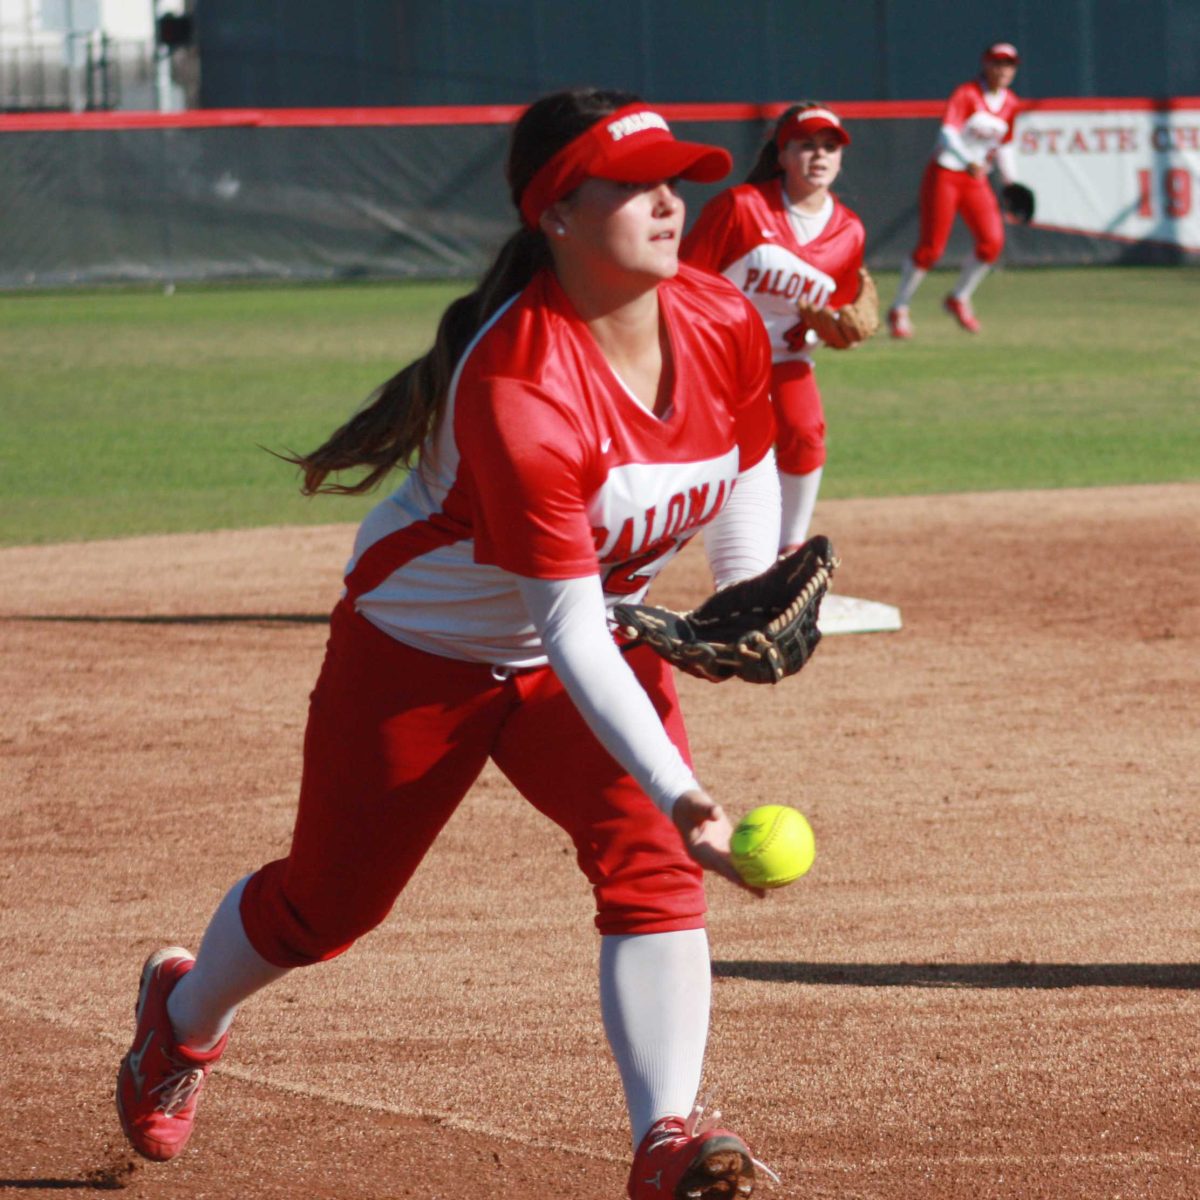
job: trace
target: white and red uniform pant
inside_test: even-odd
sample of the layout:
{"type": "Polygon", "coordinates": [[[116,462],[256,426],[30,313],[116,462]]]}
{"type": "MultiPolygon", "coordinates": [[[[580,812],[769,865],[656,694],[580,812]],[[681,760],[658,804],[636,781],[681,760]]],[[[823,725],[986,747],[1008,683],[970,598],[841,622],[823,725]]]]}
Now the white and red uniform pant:
{"type": "MultiPolygon", "coordinates": [[[[575,845],[578,863],[594,889],[597,928],[604,934],[655,933],[703,927],[706,908],[701,869],[688,855],[674,826],[597,741],[549,666],[497,678],[489,666],[436,656],[403,645],[379,630],[343,601],[334,611],[324,664],[311,698],[298,812],[289,857],[268,864],[251,877],[240,900],[243,924],[254,949],[275,966],[294,967],[334,957],[383,920],[439,833],[491,757],[527,800],[566,831],[575,845]]],[[[625,655],[685,759],[691,761],[670,667],[647,647],[637,647],[625,655]]],[[[473,868],[481,873],[503,868],[481,844],[473,868]]]]}
{"type": "Polygon", "coordinates": [[[999,258],[1004,244],[1004,225],[998,202],[986,176],[976,177],[965,171],[949,170],[932,161],[926,167],[919,194],[920,218],[919,240],[911,259],[918,268],[929,270],[939,261],[945,250],[956,214],[960,213],[974,240],[976,258],[983,263],[993,263],[999,258]]]}
{"type": "Polygon", "coordinates": [[[773,363],[771,396],[777,424],[776,455],[778,469],[789,474],[805,475],[822,466],[826,461],[825,424],[822,401],[812,364],[804,361],[773,363]]]}

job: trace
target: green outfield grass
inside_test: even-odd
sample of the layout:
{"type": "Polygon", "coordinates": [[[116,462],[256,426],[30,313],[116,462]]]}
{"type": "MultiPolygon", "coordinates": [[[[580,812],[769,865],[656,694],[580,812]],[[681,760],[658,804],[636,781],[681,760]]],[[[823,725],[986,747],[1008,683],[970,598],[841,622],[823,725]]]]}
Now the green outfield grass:
{"type": "MultiPolygon", "coordinates": [[[[829,457],[822,493],[828,497],[1169,482],[1200,478],[1200,340],[1195,327],[1200,307],[1200,268],[1082,268],[1001,271],[986,280],[976,297],[976,310],[985,327],[977,337],[964,333],[939,307],[957,273],[940,271],[928,277],[912,308],[917,337],[898,343],[883,334],[855,352],[823,352],[818,368],[829,430],[829,457]]],[[[885,306],[894,292],[895,276],[879,279],[885,306]]]]}
{"type": "MultiPolygon", "coordinates": [[[[301,498],[294,470],[261,449],[311,448],[358,405],[373,386],[428,346],[439,313],[463,285],[398,284],[389,286],[182,288],[174,294],[124,290],[0,296],[0,544],[21,544],[187,530],[357,520],[375,498],[301,498]]],[[[919,336],[907,344],[881,336],[853,353],[822,352],[818,370],[829,422],[830,454],[824,497],[1160,482],[1200,478],[1200,269],[1096,269],[999,271],[976,297],[984,335],[964,335],[938,307],[953,274],[931,275],[912,310],[919,336]]],[[[878,282],[886,304],[895,278],[882,273],[878,282]]]]}

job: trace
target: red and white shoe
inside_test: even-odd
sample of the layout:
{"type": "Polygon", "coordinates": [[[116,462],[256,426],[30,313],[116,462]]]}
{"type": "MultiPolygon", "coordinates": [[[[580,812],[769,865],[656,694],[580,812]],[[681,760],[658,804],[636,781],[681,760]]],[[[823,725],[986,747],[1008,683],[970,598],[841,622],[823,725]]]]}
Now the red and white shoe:
{"type": "Polygon", "coordinates": [[[133,1044],[121,1063],[117,1079],[116,1102],[122,1127],[133,1148],[144,1157],[159,1162],[172,1159],[184,1148],[192,1132],[198,1098],[208,1072],[222,1055],[228,1040],[228,1033],[209,1051],[196,1051],[177,1045],[165,1004],[176,983],[194,966],[194,957],[181,947],[169,947],[153,953],[144,963],[135,1011],[137,1023],[133,1044]]]}
{"type": "Polygon", "coordinates": [[[636,1153],[627,1186],[629,1200],[744,1200],[754,1192],[757,1165],[778,1182],[773,1172],[752,1158],[749,1149],[738,1135],[717,1126],[720,1116],[718,1111],[705,1120],[702,1106],[697,1106],[686,1120],[678,1117],[663,1117],[648,1131],[636,1153]]]}
{"type": "Polygon", "coordinates": [[[974,313],[970,301],[950,294],[945,297],[943,304],[945,311],[955,318],[959,325],[966,331],[972,333],[978,333],[982,327],[974,313]]]}
{"type": "Polygon", "coordinates": [[[908,308],[893,308],[889,310],[887,316],[891,337],[898,339],[909,339],[913,337],[913,329],[908,308]]]}

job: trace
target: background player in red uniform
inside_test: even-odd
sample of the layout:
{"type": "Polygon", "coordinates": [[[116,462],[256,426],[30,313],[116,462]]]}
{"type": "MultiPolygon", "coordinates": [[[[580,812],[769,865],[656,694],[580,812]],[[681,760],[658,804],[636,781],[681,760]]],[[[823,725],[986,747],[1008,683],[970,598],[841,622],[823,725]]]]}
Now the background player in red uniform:
{"type": "Polygon", "coordinates": [[[964,261],[958,280],[942,305],[969,333],[981,329],[971,304],[972,295],[1004,248],[1004,225],[999,204],[987,178],[992,168],[997,169],[1004,183],[1014,182],[1016,173],[1012,141],[1019,100],[1011,88],[1020,59],[1012,43],[996,42],[984,51],[979,77],[957,87],[948,100],[934,154],[926,167],[919,194],[920,228],[918,245],[903,266],[898,290],[888,316],[892,337],[907,339],[914,333],[908,306],[921,283],[944,252],[956,214],[961,214],[974,239],[974,253],[964,261]]]}
{"type": "Polygon", "coordinates": [[[865,239],[862,223],[830,190],[841,169],[843,148],[851,141],[835,112],[820,104],[801,104],[784,111],[745,182],[709,200],[683,244],[684,260],[726,275],[755,306],[768,330],[772,351],[772,398],[778,427],[776,448],[782,495],[781,550],[794,549],[806,540],[826,459],[825,420],[811,352],[818,343],[796,311],[798,302],[836,309],[858,294],[865,239]]]}
{"type": "Polygon", "coordinates": [[[205,1075],[223,1052],[238,1004],[292,969],[336,956],[381,921],[490,757],[527,799],[569,833],[596,898],[602,1018],[625,1090],[635,1153],[628,1186],[633,1199],[750,1195],[755,1170],[742,1139],[705,1123],[695,1107],[707,1036],[711,982],[702,869],[741,883],[729,857],[730,820],[695,778],[670,668],[648,646],[619,647],[608,624],[612,605],[641,598],[659,569],[701,528],[718,585],[761,571],[776,558],[779,508],[766,334],[755,312],[727,282],[677,263],[685,213],[672,181],[720,179],[731,165],[724,149],[676,141],[661,116],[627,94],[579,90],[535,102],[515,125],[507,172],[522,224],[475,291],[447,308],[432,352],[400,372],[318,450],[300,458],[306,489],[361,490],[415,458],[404,484],[362,523],[309,712],[298,813],[290,853],[236,884],[214,912],[196,958],[177,946],[155,953],[143,967],[134,1040],[118,1075],[117,1105],[128,1139],[146,1157],[168,1160],[187,1142],[205,1075]],[[328,485],[331,472],[367,468],[358,485],[328,485]]]}

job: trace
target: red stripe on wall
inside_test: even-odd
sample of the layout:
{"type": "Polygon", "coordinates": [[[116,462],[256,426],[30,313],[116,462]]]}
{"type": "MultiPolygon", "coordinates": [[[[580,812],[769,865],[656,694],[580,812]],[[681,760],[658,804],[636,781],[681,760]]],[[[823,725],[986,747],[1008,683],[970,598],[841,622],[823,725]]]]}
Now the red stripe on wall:
{"type": "MultiPolygon", "coordinates": [[[[96,130],[187,130],[228,127],[293,128],[423,125],[508,125],[522,114],[523,104],[460,104],[456,106],[424,108],[193,108],[184,113],[117,112],[113,113],[0,113],[0,132],[33,133],[96,130]]],[[[1178,112],[1200,108],[1200,96],[1172,96],[1157,100],[1144,96],[1108,97],[1068,97],[1022,101],[1022,108],[1084,112],[1178,112]]],[[[670,121],[772,121],[790,105],[786,100],[763,104],[655,104],[655,108],[670,121]]],[[[945,100],[855,100],[832,104],[846,120],[908,120],[941,116],[946,104],[945,100]]]]}
{"type": "Polygon", "coordinates": [[[0,114],[0,131],[63,131],[171,128],[269,127],[431,126],[477,124],[509,124],[519,115],[523,106],[462,106],[436,108],[198,109],[175,113],[136,111],[61,113],[0,114]]]}
{"type": "MultiPolygon", "coordinates": [[[[176,113],[133,111],[75,113],[54,112],[0,115],[0,131],[64,131],[172,128],[418,126],[508,124],[516,120],[525,106],[507,106],[251,109],[199,109],[176,113]]],[[[655,106],[667,119],[679,122],[738,122],[758,120],[772,121],[790,106],[787,101],[762,104],[739,103],[669,104],[655,106]]],[[[944,101],[908,101],[904,102],[850,102],[835,106],[845,118],[903,118],[940,116],[944,101]]]]}
{"type": "MultiPolygon", "coordinates": [[[[158,128],[417,126],[511,124],[521,112],[524,105],[493,105],[485,106],[246,109],[199,109],[176,113],[133,111],[75,113],[55,112],[0,114],[0,132],[28,132],[153,129],[158,128]]],[[[1200,109],[1200,97],[1057,98],[1023,101],[1023,107],[1032,110],[1092,111],[1180,111],[1200,109]]],[[[681,122],[738,122],[774,119],[790,105],[786,101],[760,104],[736,103],[663,104],[654,107],[670,120],[681,122]]],[[[906,101],[850,101],[831,104],[845,119],[912,119],[941,117],[945,100],[914,100],[906,101]]]]}

